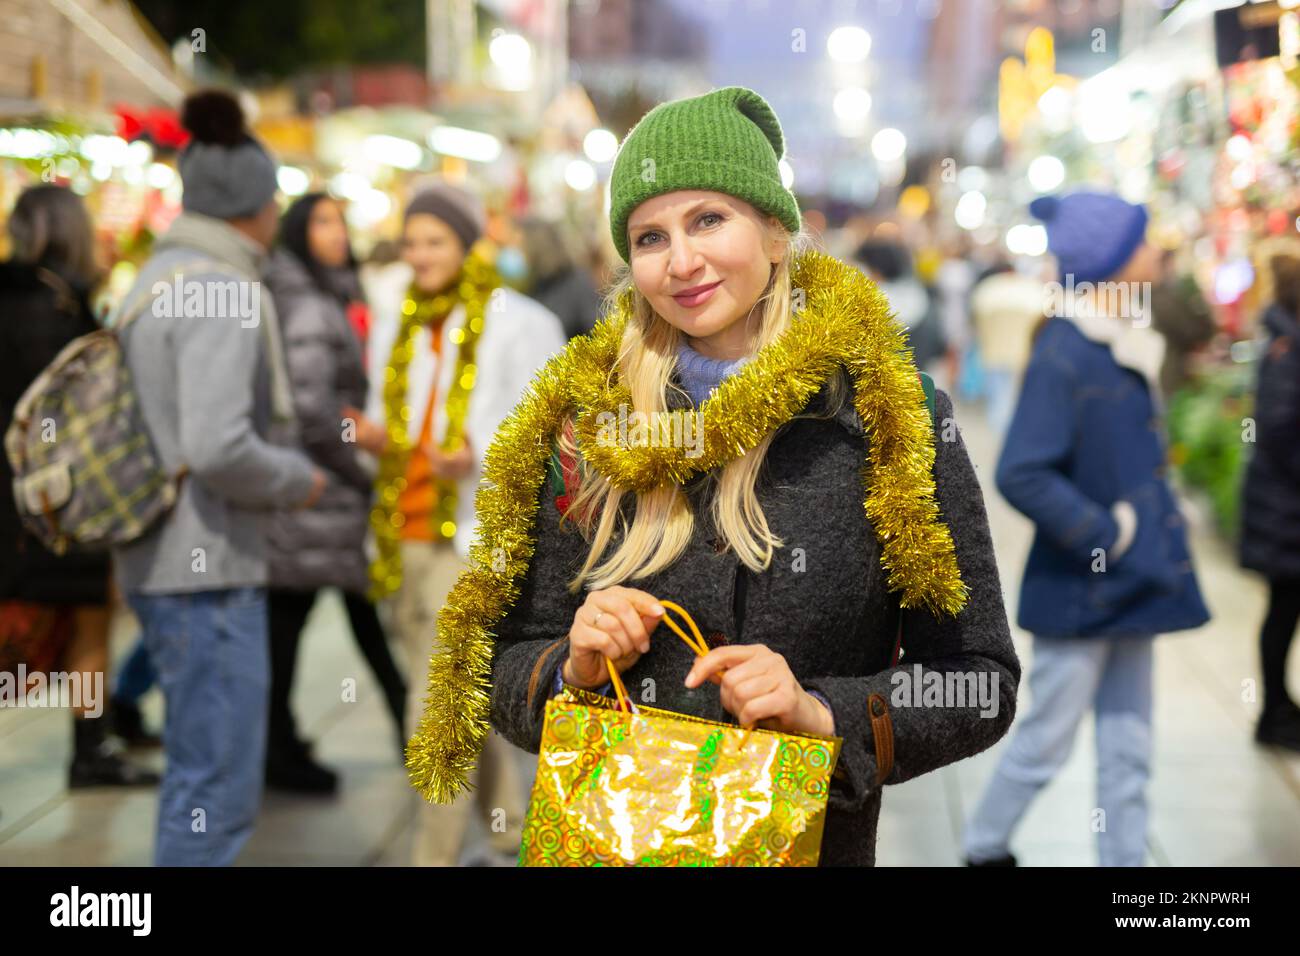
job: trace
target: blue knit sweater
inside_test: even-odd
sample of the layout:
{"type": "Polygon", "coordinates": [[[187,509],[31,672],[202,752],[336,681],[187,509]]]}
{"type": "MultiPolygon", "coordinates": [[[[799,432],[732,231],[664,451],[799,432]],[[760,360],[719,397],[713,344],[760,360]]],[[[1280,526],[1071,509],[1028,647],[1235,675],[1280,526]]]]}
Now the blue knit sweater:
{"type": "Polygon", "coordinates": [[[733,373],[748,361],[748,357],[728,361],[710,358],[693,349],[683,337],[678,349],[677,362],[677,370],[683,387],[691,397],[697,407],[701,405],[712,391],[719,385],[724,377],[733,373]]]}

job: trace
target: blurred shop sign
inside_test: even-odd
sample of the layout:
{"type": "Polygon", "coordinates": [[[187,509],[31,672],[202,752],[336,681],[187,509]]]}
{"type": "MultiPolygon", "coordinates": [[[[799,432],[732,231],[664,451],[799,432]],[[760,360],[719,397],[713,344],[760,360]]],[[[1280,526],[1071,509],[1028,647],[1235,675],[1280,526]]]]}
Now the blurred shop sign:
{"type": "Polygon", "coordinates": [[[1281,24],[1284,16],[1295,17],[1295,12],[1285,10],[1276,2],[1245,3],[1245,4],[1215,11],[1214,20],[1216,56],[1220,68],[1236,63],[1277,57],[1281,51],[1281,24]]]}

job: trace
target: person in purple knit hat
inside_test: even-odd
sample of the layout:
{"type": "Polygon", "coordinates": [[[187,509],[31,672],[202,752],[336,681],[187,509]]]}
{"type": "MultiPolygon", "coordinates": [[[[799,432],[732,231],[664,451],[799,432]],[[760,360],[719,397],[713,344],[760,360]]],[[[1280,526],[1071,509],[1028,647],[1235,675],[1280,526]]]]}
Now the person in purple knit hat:
{"type": "Polygon", "coordinates": [[[1084,713],[1095,712],[1099,789],[1093,819],[1102,866],[1140,866],[1144,862],[1147,825],[1146,785],[1150,774],[1153,642],[1155,634],[1196,628],[1208,620],[1188,550],[1183,518],[1167,481],[1158,377],[1164,353],[1164,339],[1150,327],[1147,290],[1155,276],[1160,251],[1146,242],[1147,211],[1107,192],[1080,191],[1061,197],[1039,197],[1029,210],[1046,224],[1049,248],[1058,261],[1060,283],[1046,290],[1054,311],[1037,329],[1018,404],[996,471],[996,484],[1006,499],[1034,523],[1035,536],[1022,579],[1018,624],[1034,635],[1030,709],[1014,727],[1011,740],[964,834],[964,852],[968,865],[1015,866],[1007,844],[1031,801],[1065,764],[1084,713]]]}

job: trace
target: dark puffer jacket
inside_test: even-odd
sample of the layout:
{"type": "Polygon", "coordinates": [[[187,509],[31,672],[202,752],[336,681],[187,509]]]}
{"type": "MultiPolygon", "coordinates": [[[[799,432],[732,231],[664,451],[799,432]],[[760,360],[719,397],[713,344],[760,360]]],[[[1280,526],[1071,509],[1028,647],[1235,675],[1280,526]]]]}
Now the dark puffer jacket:
{"type": "Polygon", "coordinates": [[[1275,304],[1265,314],[1264,323],[1270,337],[1260,364],[1255,408],[1256,440],[1244,482],[1240,548],[1241,564],[1272,578],[1300,578],[1300,320],[1275,304]]]}
{"type": "MultiPolygon", "coordinates": [[[[892,763],[884,784],[899,783],[985,750],[1003,736],[1013,720],[1020,666],[1012,644],[981,489],[959,433],[948,428],[951,441],[937,441],[935,473],[941,518],[952,531],[959,568],[971,596],[958,616],[941,619],[922,609],[905,612],[904,660],[890,668],[899,607],[897,595],[886,591],[879,544],[864,515],[862,472],[867,435],[850,403],[829,418],[797,418],[782,426],[770,447],[756,492],[772,531],[785,541],[767,571],[754,575],[729,551],[719,553],[710,521],[698,518],[687,550],[669,569],[629,585],[677,602],[689,611],[710,643],[764,644],[783,655],[804,687],[828,698],[843,747],[831,788],[820,865],[873,865],[882,787],[877,780],[877,741],[867,703],[878,694],[886,706],[877,723],[883,744],[892,739],[892,763]],[[977,675],[996,696],[996,713],[967,698],[964,706],[914,706],[913,695],[897,693],[918,667],[924,673],[977,675]]],[[[518,746],[537,753],[555,668],[567,655],[569,629],[586,593],[571,595],[564,587],[581,565],[588,547],[570,523],[561,530],[552,491],[541,488],[537,548],[518,601],[498,626],[492,670],[491,719],[496,729],[518,746]]],[[[652,635],[651,650],[624,674],[629,689],[654,679],[655,707],[734,724],[721,705],[719,687],[707,682],[692,691],[683,686],[693,653],[664,628],[652,635]]],[[[694,478],[685,488],[699,516],[714,474],[694,478]]],[[[952,418],[951,399],[939,391],[936,404],[940,423],[952,418]]],[[[826,388],[808,404],[807,415],[827,412],[826,388]]],[[[890,760],[887,743],[879,752],[890,760]]]]}
{"type": "Polygon", "coordinates": [[[355,443],[344,440],[341,409],[347,405],[364,408],[368,386],[361,349],[340,301],[318,285],[295,255],[276,249],[268,263],[266,277],[279,317],[302,447],[330,479],[320,501],[311,509],[276,512],[270,522],[270,586],[303,591],[332,585],[357,594],[364,591],[368,583],[364,543],[368,525],[372,478],[355,443]]]}
{"type": "MultiPolygon", "coordinates": [[[[69,342],[98,328],[85,295],[53,272],[14,262],[0,263],[0,436],[10,426],[20,396],[69,342]]],[[[47,551],[38,539],[24,532],[12,497],[13,477],[7,456],[0,454],[0,599],[17,599],[49,604],[98,605],[107,604],[110,573],[109,558],[103,554],[70,554],[60,558],[47,551]]]]}

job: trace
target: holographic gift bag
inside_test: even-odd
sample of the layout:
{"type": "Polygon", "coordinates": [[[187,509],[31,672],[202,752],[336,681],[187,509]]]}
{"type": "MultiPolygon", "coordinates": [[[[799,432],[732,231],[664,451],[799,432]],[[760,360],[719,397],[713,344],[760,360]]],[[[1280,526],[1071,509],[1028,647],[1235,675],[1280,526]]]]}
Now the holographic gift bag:
{"type": "MultiPolygon", "coordinates": [[[[840,738],[742,727],[631,704],[617,670],[606,660],[618,700],[565,684],[565,694],[547,701],[536,779],[523,829],[519,866],[817,866],[830,783],[842,742],[840,738]]],[[[694,634],[692,639],[665,614],[664,622],[701,657],[709,650],[692,618],[676,604],[662,599],[660,604],[684,617],[694,634]]]]}

